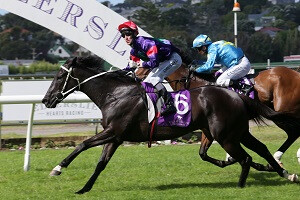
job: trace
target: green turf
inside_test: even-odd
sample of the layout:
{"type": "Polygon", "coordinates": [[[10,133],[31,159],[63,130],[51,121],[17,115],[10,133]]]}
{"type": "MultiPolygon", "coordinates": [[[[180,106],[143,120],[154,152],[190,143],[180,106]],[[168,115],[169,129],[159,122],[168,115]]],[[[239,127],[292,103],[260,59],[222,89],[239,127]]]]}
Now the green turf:
{"type": "MultiPolygon", "coordinates": [[[[211,199],[215,200],[222,199],[251,199],[256,200],[260,199],[293,200],[299,199],[299,184],[293,184],[273,173],[259,172],[251,168],[245,189],[236,188],[241,168],[238,164],[233,165],[226,168],[219,168],[200,159],[198,154],[199,144],[185,145],[155,146],[149,149],[145,145],[135,146],[120,146],[105,170],[99,177],[91,191],[83,195],[75,195],[74,192],[80,189],[86,182],[92,173],[99,158],[102,148],[100,147],[90,149],[80,154],[59,177],[48,177],[49,171],[72,151],[71,149],[49,150],[31,150],[31,169],[27,172],[23,172],[24,151],[0,151],[0,199],[36,199],[40,200],[71,199],[152,199],[211,199]]],[[[260,133],[253,129],[254,134],[258,137],[267,145],[271,152],[275,151],[285,139],[285,135],[272,128],[259,129],[260,133]]],[[[286,153],[282,159],[286,167],[290,172],[299,173],[299,164],[297,163],[296,152],[300,145],[298,140],[286,153]]],[[[224,151],[216,144],[211,147],[208,153],[212,156],[220,159],[225,157],[224,151]]],[[[266,163],[263,159],[250,152],[256,162],[266,163]]]]}

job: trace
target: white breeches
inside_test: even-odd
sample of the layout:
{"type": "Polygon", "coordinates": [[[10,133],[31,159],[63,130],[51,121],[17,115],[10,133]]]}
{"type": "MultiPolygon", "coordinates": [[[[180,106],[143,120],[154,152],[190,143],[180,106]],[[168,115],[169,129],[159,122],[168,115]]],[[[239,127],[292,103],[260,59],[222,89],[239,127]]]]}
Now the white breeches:
{"type": "MultiPolygon", "coordinates": [[[[174,72],[181,66],[182,62],[180,55],[174,52],[171,56],[169,60],[164,61],[160,63],[158,67],[157,67],[152,70],[144,81],[144,82],[148,82],[153,84],[155,86],[160,82],[161,82],[165,79],[164,78],[168,76],[174,72]]],[[[161,84],[159,85],[162,85],[163,88],[163,85],[161,84]]]]}
{"type": "Polygon", "coordinates": [[[219,77],[216,82],[217,85],[224,86],[226,87],[229,86],[230,80],[236,80],[243,77],[248,74],[251,68],[251,65],[248,59],[244,56],[239,62],[238,64],[227,69],[228,68],[224,67],[218,71],[223,72],[219,77]]]}

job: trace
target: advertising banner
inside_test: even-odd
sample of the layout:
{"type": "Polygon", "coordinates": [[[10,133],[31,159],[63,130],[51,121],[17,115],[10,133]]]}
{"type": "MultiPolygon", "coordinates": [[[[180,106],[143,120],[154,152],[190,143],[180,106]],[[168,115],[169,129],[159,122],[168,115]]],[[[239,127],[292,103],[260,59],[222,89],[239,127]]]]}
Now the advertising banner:
{"type": "MultiPolygon", "coordinates": [[[[0,0],[0,8],[20,16],[47,28],[75,42],[84,47],[108,62],[112,65],[121,69],[127,66],[130,50],[130,46],[125,43],[117,29],[118,25],[128,20],[118,14],[95,0],[0,0]]],[[[139,28],[140,35],[149,36],[146,32],[139,28]]]]}
{"type": "MultiPolygon", "coordinates": [[[[56,108],[52,109],[46,108],[44,104],[35,104],[34,120],[56,120],[60,119],[64,120],[77,119],[102,119],[102,115],[100,109],[92,102],[87,103],[62,103],[58,104],[56,108]]],[[[45,95],[52,81],[43,80],[39,80],[35,81],[31,80],[30,81],[24,80],[18,81],[2,81],[2,96],[9,95],[45,95]]],[[[31,106],[30,104],[8,104],[10,105],[3,104],[2,107],[3,117],[3,121],[27,121],[30,114],[31,106]]],[[[84,94],[79,92],[75,92],[78,94],[84,94]]]]}

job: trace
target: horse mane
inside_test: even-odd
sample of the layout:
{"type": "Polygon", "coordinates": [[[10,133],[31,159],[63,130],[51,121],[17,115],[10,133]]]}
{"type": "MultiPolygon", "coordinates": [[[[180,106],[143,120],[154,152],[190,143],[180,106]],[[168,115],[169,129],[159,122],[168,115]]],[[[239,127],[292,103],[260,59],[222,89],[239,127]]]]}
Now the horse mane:
{"type": "MultiPolygon", "coordinates": [[[[86,57],[77,57],[77,67],[79,67],[87,69],[91,71],[96,74],[101,73],[106,71],[104,68],[104,60],[101,58],[97,56],[88,56],[86,57]]],[[[136,80],[130,76],[126,75],[128,74],[128,71],[122,70],[117,70],[106,74],[104,75],[110,79],[112,79],[117,80],[125,83],[129,83],[136,82],[136,80]]]]}
{"type": "Polygon", "coordinates": [[[94,72],[96,73],[100,73],[105,71],[104,68],[104,60],[99,57],[95,56],[88,56],[86,57],[77,57],[77,67],[85,68],[89,69],[94,72]]]}
{"type": "MultiPolygon", "coordinates": [[[[214,73],[194,73],[193,75],[199,78],[209,82],[215,82],[216,80],[216,76],[215,78],[214,73]]],[[[187,65],[184,61],[183,63],[183,67],[187,69],[189,68],[188,63],[187,65]]]]}

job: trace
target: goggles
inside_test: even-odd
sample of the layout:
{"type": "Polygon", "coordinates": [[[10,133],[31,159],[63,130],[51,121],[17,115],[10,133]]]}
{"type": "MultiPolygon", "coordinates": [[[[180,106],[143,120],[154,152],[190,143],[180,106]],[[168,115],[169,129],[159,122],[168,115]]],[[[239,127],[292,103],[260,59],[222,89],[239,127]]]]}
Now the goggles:
{"type": "Polygon", "coordinates": [[[123,31],[121,34],[122,37],[125,38],[125,36],[133,36],[133,32],[131,31],[123,31]]]}

